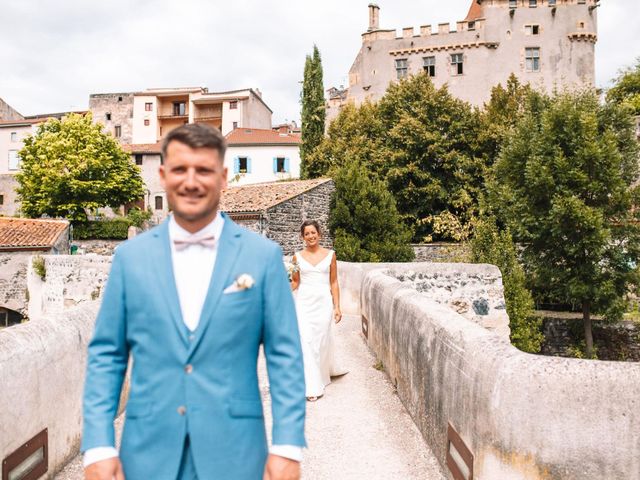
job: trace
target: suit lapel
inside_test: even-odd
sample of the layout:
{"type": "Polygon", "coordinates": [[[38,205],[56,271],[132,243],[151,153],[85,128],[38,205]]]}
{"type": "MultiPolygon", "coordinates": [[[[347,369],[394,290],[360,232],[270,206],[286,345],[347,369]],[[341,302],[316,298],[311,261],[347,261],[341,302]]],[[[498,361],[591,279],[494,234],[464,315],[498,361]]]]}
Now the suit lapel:
{"type": "Polygon", "coordinates": [[[161,296],[164,300],[168,311],[179,334],[185,344],[187,343],[186,330],[182,317],[173,268],[172,258],[168,228],[168,220],[165,220],[154,232],[158,254],[152,257],[157,259],[154,266],[157,271],[156,277],[160,285],[161,291],[161,296]]]}
{"type": "Polygon", "coordinates": [[[242,234],[242,230],[227,216],[223,213],[224,221],[224,225],[218,245],[216,260],[204,305],[202,310],[198,327],[195,332],[195,339],[191,344],[189,352],[190,357],[197,347],[203,336],[214,314],[219,303],[224,289],[236,279],[230,276],[232,269],[240,253],[242,245],[240,238],[242,234]]]}

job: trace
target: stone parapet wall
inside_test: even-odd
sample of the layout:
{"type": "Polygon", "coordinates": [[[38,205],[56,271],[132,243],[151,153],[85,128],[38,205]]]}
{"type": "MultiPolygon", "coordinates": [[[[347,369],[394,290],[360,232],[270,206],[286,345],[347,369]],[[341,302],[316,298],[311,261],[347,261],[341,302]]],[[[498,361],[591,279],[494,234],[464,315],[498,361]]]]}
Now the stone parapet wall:
{"type": "Polygon", "coordinates": [[[465,245],[458,243],[432,243],[430,244],[413,244],[412,246],[415,256],[415,262],[454,262],[459,261],[469,255],[469,249],[465,245]]]}
{"type": "Polygon", "coordinates": [[[82,250],[84,254],[94,254],[102,256],[108,256],[112,255],[118,245],[124,241],[120,240],[106,240],[74,240],[72,244],[78,246],[82,250]]]}
{"type": "Polygon", "coordinates": [[[519,351],[506,340],[468,320],[449,307],[417,293],[410,283],[404,283],[379,270],[341,263],[342,292],[346,307],[358,306],[352,300],[359,298],[361,312],[367,323],[368,344],[384,366],[402,401],[445,470],[449,423],[457,431],[474,455],[474,479],[623,479],[640,478],[640,408],[640,364],[557,358],[531,355],[519,351]]]}
{"type": "Polygon", "coordinates": [[[31,254],[15,253],[10,253],[6,254],[0,254],[0,306],[20,313],[26,316],[28,303],[27,278],[27,272],[31,254]]]}
{"type": "MultiPolygon", "coordinates": [[[[597,355],[600,360],[640,362],[640,323],[628,321],[612,324],[608,324],[598,321],[594,321],[593,328],[594,345],[597,350],[597,355]]],[[[542,354],[551,356],[572,357],[576,354],[570,350],[580,349],[584,339],[583,323],[581,319],[571,319],[543,318],[543,331],[545,339],[542,348],[542,354]]]]}
{"type": "Polygon", "coordinates": [[[3,407],[0,411],[0,458],[4,458],[42,430],[48,428],[48,472],[44,478],[49,479],[77,454],[80,445],[81,427],[81,409],[87,350],[98,308],[97,302],[92,302],[62,315],[44,318],[39,321],[11,327],[0,331],[0,384],[2,388],[3,407]]]}

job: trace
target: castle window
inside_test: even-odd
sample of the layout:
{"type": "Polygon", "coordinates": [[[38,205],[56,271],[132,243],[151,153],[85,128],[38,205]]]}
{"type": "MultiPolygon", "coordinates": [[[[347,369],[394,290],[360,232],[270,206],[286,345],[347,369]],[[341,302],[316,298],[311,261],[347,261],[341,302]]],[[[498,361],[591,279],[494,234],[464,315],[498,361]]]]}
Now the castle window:
{"type": "Polygon", "coordinates": [[[150,124],[150,120],[148,119],[144,119],[144,126],[149,126],[150,124]]]}
{"type": "Polygon", "coordinates": [[[535,48],[525,48],[526,70],[529,72],[536,72],[540,71],[540,48],[535,47],[535,48]]]}
{"type": "Polygon", "coordinates": [[[163,197],[161,196],[155,196],[155,209],[158,210],[162,210],[163,208],[163,197]]]}
{"type": "Polygon", "coordinates": [[[234,130],[238,128],[238,122],[236,121],[234,121],[232,125],[232,127],[234,130]]]}
{"type": "Polygon", "coordinates": [[[118,102],[122,102],[123,98],[124,97],[120,96],[118,98],[118,102]]]}
{"type": "Polygon", "coordinates": [[[460,54],[452,54],[451,57],[452,75],[462,75],[463,73],[463,54],[459,53],[460,54]]]}
{"type": "Polygon", "coordinates": [[[3,205],[4,203],[4,195],[0,194],[0,205],[3,205]]]}
{"type": "Polygon", "coordinates": [[[106,121],[111,121],[111,113],[106,113],[105,116],[106,121]]]}
{"type": "Polygon", "coordinates": [[[509,7],[512,8],[516,8],[517,6],[517,0],[509,0],[509,7]]]}
{"type": "Polygon", "coordinates": [[[469,21],[468,24],[468,30],[475,30],[475,21],[469,21]]]}
{"type": "Polygon", "coordinates": [[[238,101],[236,100],[232,101],[230,101],[229,106],[230,109],[237,109],[238,107],[238,101]]]}
{"type": "Polygon", "coordinates": [[[135,161],[136,165],[140,166],[143,165],[143,155],[141,154],[136,154],[135,157],[135,161]]]}
{"type": "Polygon", "coordinates": [[[18,141],[17,136],[17,132],[11,132],[10,141],[12,142],[16,142],[18,141]]]}
{"type": "Polygon", "coordinates": [[[539,25],[525,25],[525,34],[528,35],[539,35],[539,30],[540,32],[539,25]]]}
{"type": "Polygon", "coordinates": [[[435,58],[434,56],[430,56],[428,57],[424,57],[423,60],[423,68],[429,77],[435,77],[436,73],[435,72],[435,64],[436,66],[435,58]]]}
{"type": "Polygon", "coordinates": [[[398,80],[407,77],[408,71],[408,63],[407,59],[396,59],[395,62],[395,66],[398,80]]]}
{"type": "Polygon", "coordinates": [[[146,102],[145,105],[145,111],[152,111],[153,107],[153,104],[150,102],[146,102]]]}
{"type": "Polygon", "coordinates": [[[529,0],[529,6],[530,8],[534,8],[537,7],[537,0],[529,0]]]}
{"type": "Polygon", "coordinates": [[[121,136],[121,127],[120,125],[116,125],[114,128],[114,135],[116,138],[120,138],[121,136]]]}

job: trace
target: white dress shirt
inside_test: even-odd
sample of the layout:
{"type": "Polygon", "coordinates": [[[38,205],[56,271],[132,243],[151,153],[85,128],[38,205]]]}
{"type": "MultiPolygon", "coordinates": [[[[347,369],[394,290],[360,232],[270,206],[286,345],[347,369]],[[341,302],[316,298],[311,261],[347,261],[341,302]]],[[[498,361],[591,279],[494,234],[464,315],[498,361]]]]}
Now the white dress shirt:
{"type": "MultiPolygon", "coordinates": [[[[220,238],[224,225],[224,218],[219,213],[212,222],[196,233],[192,234],[178,225],[173,215],[170,217],[168,226],[174,276],[183,322],[190,331],[195,331],[199,323],[201,314],[209,287],[217,255],[217,242],[220,238]],[[216,247],[211,248],[197,244],[190,245],[180,251],[175,248],[174,240],[210,234],[216,238],[216,247]]],[[[91,448],[85,452],[83,462],[85,467],[93,463],[118,456],[118,451],[112,446],[91,448]]],[[[271,449],[272,454],[298,461],[302,461],[302,448],[294,445],[273,445],[271,449]]]]}

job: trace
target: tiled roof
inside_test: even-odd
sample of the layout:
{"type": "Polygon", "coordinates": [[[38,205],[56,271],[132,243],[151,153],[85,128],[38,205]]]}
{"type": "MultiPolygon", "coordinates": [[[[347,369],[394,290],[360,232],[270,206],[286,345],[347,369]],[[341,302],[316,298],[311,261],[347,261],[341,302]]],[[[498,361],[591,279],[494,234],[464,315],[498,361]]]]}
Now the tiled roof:
{"type": "Polygon", "coordinates": [[[302,142],[300,135],[288,133],[288,134],[276,132],[270,129],[240,128],[236,128],[226,136],[227,142],[229,146],[244,145],[298,145],[302,142]]]}
{"type": "Polygon", "coordinates": [[[471,0],[471,5],[469,11],[465,20],[468,21],[473,21],[479,18],[483,18],[484,16],[483,8],[479,1],[475,0],[471,0]]]}
{"type": "Polygon", "coordinates": [[[220,206],[221,210],[228,213],[253,212],[260,212],[265,210],[319,186],[332,180],[326,179],[300,180],[253,184],[228,188],[222,195],[220,206]]]}
{"type": "Polygon", "coordinates": [[[162,142],[158,142],[154,144],[130,144],[122,146],[124,151],[131,153],[147,153],[161,154],[161,148],[162,142]]]}
{"type": "Polygon", "coordinates": [[[0,250],[25,249],[31,248],[36,249],[44,249],[53,247],[59,237],[69,227],[69,222],[65,220],[33,219],[0,217],[0,250]]]}

